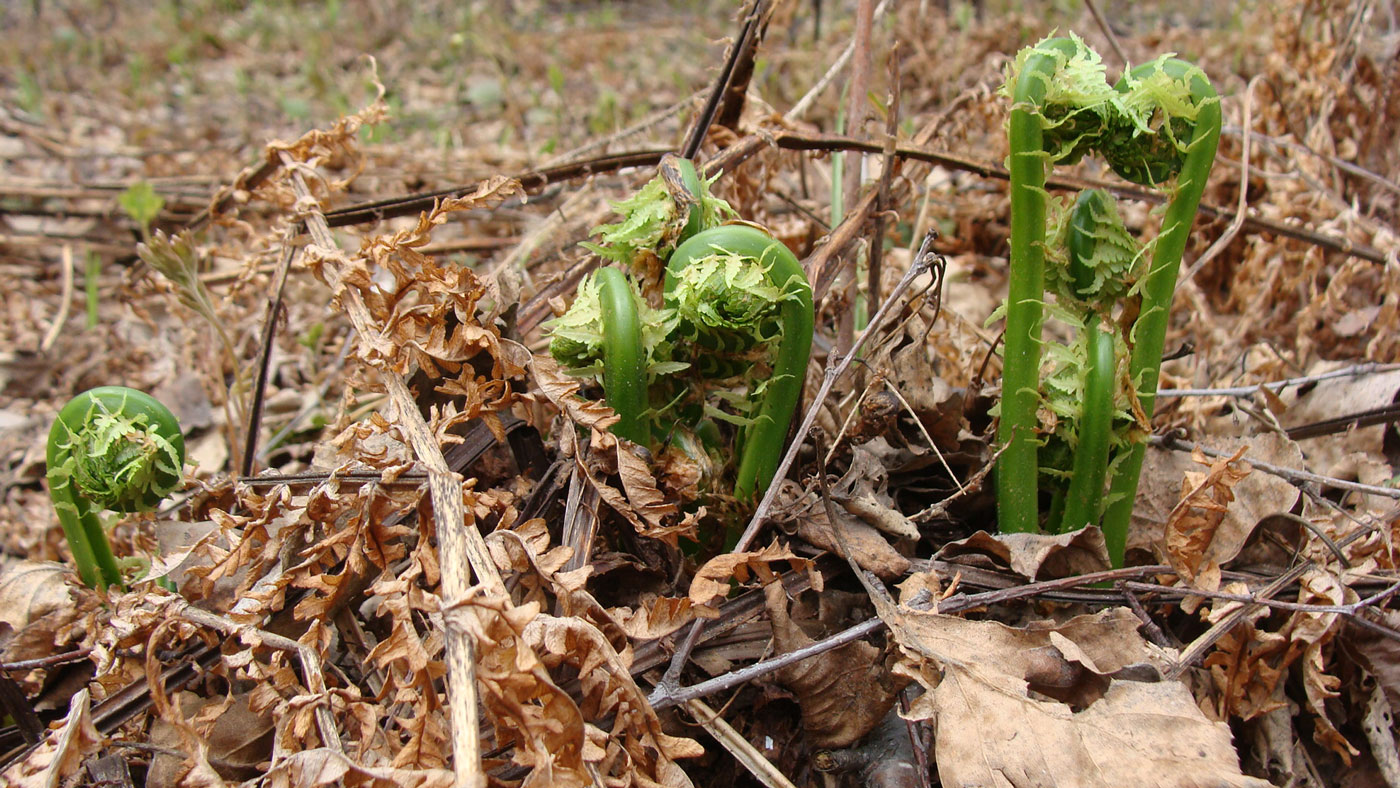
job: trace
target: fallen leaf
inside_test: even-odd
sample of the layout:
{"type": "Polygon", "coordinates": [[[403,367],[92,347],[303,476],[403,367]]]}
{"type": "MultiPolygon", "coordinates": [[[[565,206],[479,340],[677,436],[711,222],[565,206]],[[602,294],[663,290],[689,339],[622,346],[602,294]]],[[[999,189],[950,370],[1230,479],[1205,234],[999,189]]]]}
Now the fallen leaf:
{"type": "MultiPolygon", "coordinates": [[[[775,671],[775,680],[794,694],[801,708],[803,729],[812,748],[841,748],[850,746],[867,735],[893,707],[898,693],[908,682],[890,675],[881,658],[881,651],[873,645],[858,640],[775,671]]],[[[772,624],[775,654],[784,654],[815,643],[790,617],[783,583],[775,582],[765,586],[765,602],[772,624]]]]}
{"type": "Polygon", "coordinates": [[[850,558],[863,568],[885,579],[897,578],[907,572],[910,565],[909,560],[896,551],[882,535],[860,518],[837,506],[831,508],[840,522],[842,540],[838,540],[832,529],[827,512],[816,492],[805,492],[795,483],[784,480],[770,518],[810,544],[838,555],[843,555],[842,542],[854,553],[850,558]]]}
{"type": "Polygon", "coordinates": [[[1227,724],[1206,720],[1186,686],[1178,682],[1129,680],[1154,677],[1165,656],[1137,635],[1138,619],[1125,609],[1112,609],[1059,624],[1044,623],[1018,630],[992,621],[969,621],[951,616],[916,611],[876,601],[878,610],[909,659],[901,668],[930,689],[911,708],[908,718],[936,721],[935,755],[940,783],[946,786],[1058,786],[1069,780],[1081,787],[1224,785],[1263,788],[1269,783],[1242,775],[1227,724]],[[1072,699],[1069,704],[1045,692],[1047,688],[1072,699]],[[1103,691],[1083,696],[1097,684],[1103,691]],[[942,672],[932,679],[926,667],[942,672]]]}
{"type": "Polygon", "coordinates": [[[1172,566],[1181,578],[1198,588],[1217,590],[1220,582],[1220,562],[1206,559],[1206,549],[1211,546],[1235,496],[1233,487],[1252,472],[1252,468],[1239,460],[1247,450],[1242,446],[1230,457],[1210,461],[1199,451],[1193,453],[1193,461],[1209,467],[1207,472],[1187,471],[1183,477],[1181,498],[1168,516],[1164,537],[1164,549],[1172,566]]]}
{"type": "MultiPolygon", "coordinates": [[[[53,615],[58,611],[73,608],[68,580],[69,569],[59,564],[31,561],[7,561],[0,573],[0,624],[7,624],[12,632],[18,632],[30,623],[53,615]]],[[[0,629],[0,647],[9,640],[0,629]]],[[[29,658],[13,655],[8,655],[13,658],[29,658]]]]}
{"type": "Polygon", "coordinates": [[[965,539],[945,544],[935,556],[935,560],[992,568],[1007,568],[1030,581],[1047,580],[1105,570],[1110,567],[1103,535],[1099,528],[1091,526],[1077,531],[1056,535],[1020,533],[990,534],[982,530],[965,539]]]}
{"type": "Polygon", "coordinates": [[[793,571],[807,570],[812,579],[813,588],[821,590],[821,577],[813,570],[811,561],[797,556],[786,546],[775,541],[768,546],[759,550],[724,554],[711,559],[696,571],[688,593],[690,599],[696,606],[711,606],[729,594],[731,578],[745,584],[752,576],[765,586],[778,576],[769,563],[786,562],[793,571]]]}
{"type": "Polygon", "coordinates": [[[66,779],[77,772],[86,758],[99,750],[106,740],[92,724],[90,699],[87,689],[82,689],[71,700],[69,713],[57,729],[51,731],[41,743],[23,759],[13,764],[0,775],[0,782],[13,788],[53,788],[66,783],[66,779]]]}
{"type": "MultiPolygon", "coordinates": [[[[1178,504],[1182,502],[1182,481],[1187,472],[1199,472],[1202,466],[1185,453],[1148,447],[1129,535],[1129,551],[1147,551],[1154,562],[1171,563],[1166,545],[1166,526],[1178,504]]],[[[1272,474],[1255,471],[1233,485],[1234,502],[1225,509],[1224,516],[1199,554],[1198,567],[1227,566],[1244,547],[1259,522],[1273,515],[1293,511],[1300,493],[1292,484],[1272,474]]],[[[1231,454],[1247,446],[1246,462],[1251,459],[1297,470],[1303,470],[1303,457],[1298,444],[1273,433],[1251,437],[1247,440],[1203,441],[1206,446],[1231,454]]]]}

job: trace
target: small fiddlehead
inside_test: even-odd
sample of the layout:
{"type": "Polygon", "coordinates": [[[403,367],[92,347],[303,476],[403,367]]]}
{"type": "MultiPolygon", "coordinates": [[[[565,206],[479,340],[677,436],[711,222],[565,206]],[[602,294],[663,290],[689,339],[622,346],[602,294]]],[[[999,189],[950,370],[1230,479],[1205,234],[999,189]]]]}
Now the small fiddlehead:
{"type": "Polygon", "coordinates": [[[739,453],[740,461],[734,488],[735,498],[748,500],[768,487],[780,459],[791,416],[801,395],[810,352],[814,322],[811,288],[798,260],[786,246],[761,230],[747,225],[732,225],[701,231],[676,249],[667,266],[665,289],[667,305],[676,310],[680,334],[703,347],[741,349],[776,341],[771,376],[763,384],[756,415],[745,429],[739,453]]]}
{"type": "Polygon", "coordinates": [[[47,476],[53,503],[83,582],[90,586],[121,585],[121,575],[97,514],[105,509],[126,513],[153,510],[163,498],[179,486],[185,453],[184,441],[177,420],[165,406],[151,396],[127,387],[109,386],[92,389],[68,401],[55,420],[47,444],[47,476]]]}

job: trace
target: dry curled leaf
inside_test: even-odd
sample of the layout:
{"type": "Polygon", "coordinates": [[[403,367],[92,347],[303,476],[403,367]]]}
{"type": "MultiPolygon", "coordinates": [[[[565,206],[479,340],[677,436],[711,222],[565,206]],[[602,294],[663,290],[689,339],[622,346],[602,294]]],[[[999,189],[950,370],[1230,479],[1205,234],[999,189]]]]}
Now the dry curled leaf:
{"type": "Polygon", "coordinates": [[[1240,461],[1247,449],[1241,446],[1231,457],[1211,461],[1198,451],[1193,454],[1194,461],[1209,468],[1206,472],[1187,472],[1182,482],[1181,498],[1168,517],[1165,535],[1165,550],[1172,566],[1184,580],[1198,587],[1213,590],[1219,587],[1220,564],[1206,559],[1206,550],[1213,542],[1231,504],[1235,499],[1234,487],[1253,471],[1249,465],[1240,461]]]}
{"type": "Polygon", "coordinates": [[[814,588],[821,590],[821,577],[813,570],[811,561],[796,555],[786,546],[775,541],[761,550],[724,554],[711,559],[698,569],[691,583],[688,597],[696,606],[711,606],[728,595],[730,589],[729,580],[734,579],[741,583],[747,583],[751,577],[766,585],[776,578],[778,574],[770,564],[785,561],[793,571],[808,571],[814,588]]]}
{"type": "Polygon", "coordinates": [[[911,707],[910,718],[936,720],[935,757],[942,786],[1006,785],[1060,785],[1066,778],[1081,786],[1177,786],[1222,785],[1264,788],[1269,783],[1242,775],[1227,725],[1206,719],[1183,683],[1160,680],[1156,667],[1165,657],[1137,635],[1138,619],[1125,609],[1112,609],[1060,623],[1042,622],[1020,630],[992,621],[971,621],[877,602],[882,616],[909,659],[902,668],[930,690],[911,707]]]}
{"type": "MultiPolygon", "coordinates": [[[[898,693],[907,683],[907,679],[892,676],[886,668],[880,649],[863,641],[855,641],[783,668],[775,673],[775,680],[794,694],[801,708],[803,728],[812,747],[839,748],[850,746],[868,734],[894,705],[898,693]]],[[[765,586],[765,602],[772,623],[775,654],[783,654],[815,643],[790,617],[783,583],[775,582],[765,586]]]]}
{"type": "Polygon", "coordinates": [[[1031,581],[1047,580],[1105,570],[1110,566],[1103,534],[1096,526],[1064,534],[1005,533],[992,535],[982,530],[965,539],[948,543],[935,555],[935,559],[976,566],[1005,567],[1031,581]]]}
{"type": "Polygon", "coordinates": [[[842,543],[853,553],[849,557],[864,569],[873,572],[885,580],[901,576],[910,566],[910,561],[893,548],[880,532],[842,507],[831,507],[842,528],[840,540],[833,531],[826,508],[815,491],[805,492],[793,482],[784,479],[771,519],[794,531],[796,536],[809,543],[838,555],[843,555],[842,543]]]}

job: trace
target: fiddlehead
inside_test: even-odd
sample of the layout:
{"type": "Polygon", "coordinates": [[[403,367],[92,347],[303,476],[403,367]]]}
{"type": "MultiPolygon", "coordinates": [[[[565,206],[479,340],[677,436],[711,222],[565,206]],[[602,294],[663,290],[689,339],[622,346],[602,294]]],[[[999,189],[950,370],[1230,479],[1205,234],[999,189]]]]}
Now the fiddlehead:
{"type": "Polygon", "coordinates": [[[177,420],[162,403],[142,392],[123,387],[111,386],[92,389],[70,400],[55,419],[47,445],[47,474],[52,499],[83,583],[91,586],[121,584],[121,576],[97,514],[105,508],[124,513],[153,510],[165,496],[179,487],[185,451],[184,442],[177,420]]]}
{"type": "Polygon", "coordinates": [[[734,497],[744,501],[767,489],[781,456],[791,416],[801,395],[810,352],[814,321],[811,289],[799,262],[786,246],[763,231],[747,225],[732,225],[702,231],[678,247],[668,263],[665,287],[667,304],[677,311],[678,336],[705,348],[739,351],[776,342],[771,359],[771,375],[763,384],[757,411],[745,429],[741,443],[739,468],[734,487],[734,497]]]}

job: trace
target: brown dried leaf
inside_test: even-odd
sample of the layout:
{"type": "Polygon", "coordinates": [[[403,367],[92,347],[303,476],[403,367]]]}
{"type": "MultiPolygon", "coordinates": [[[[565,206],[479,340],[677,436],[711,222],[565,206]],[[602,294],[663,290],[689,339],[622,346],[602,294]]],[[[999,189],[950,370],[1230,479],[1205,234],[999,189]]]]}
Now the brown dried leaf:
{"type": "Polygon", "coordinates": [[[814,572],[811,561],[797,556],[786,546],[776,541],[761,550],[726,554],[715,557],[698,569],[692,581],[689,591],[689,599],[697,606],[711,606],[728,595],[730,588],[729,581],[733,579],[745,584],[752,576],[765,586],[778,576],[769,563],[786,562],[793,571],[807,571],[812,578],[813,587],[820,590],[821,584],[820,575],[814,572]]]}
{"type": "Polygon", "coordinates": [[[1110,566],[1103,535],[1096,526],[1056,535],[1020,533],[990,534],[982,530],[965,539],[948,543],[937,552],[935,559],[970,565],[1007,568],[1030,581],[1047,580],[1105,570],[1110,566]]]}
{"type": "MultiPolygon", "coordinates": [[[[801,706],[803,727],[811,747],[842,748],[850,746],[867,735],[892,708],[899,692],[908,681],[892,677],[885,668],[880,649],[863,641],[854,641],[838,648],[809,658],[775,672],[775,679],[794,694],[801,706]]],[[[815,643],[791,618],[782,582],[775,582],[765,586],[766,605],[772,623],[775,654],[784,654],[815,643]]]]}
{"type": "MultiPolygon", "coordinates": [[[[1129,537],[1129,548],[1149,551],[1162,562],[1171,562],[1165,546],[1166,525],[1182,498],[1182,480],[1187,472],[1199,471],[1200,466],[1184,453],[1149,447],[1129,537]]],[[[1298,501],[1299,491],[1290,483],[1272,474],[1252,472],[1233,488],[1235,498],[1201,555],[1200,563],[1206,566],[1225,566],[1236,557],[1249,540],[1257,524],[1271,515],[1290,512],[1298,501]]],[[[1286,468],[1303,469],[1303,458],[1298,444],[1282,436],[1271,433],[1238,440],[1205,443],[1220,451],[1233,452],[1247,446],[1250,457],[1286,468]]]]}
{"type": "Polygon", "coordinates": [[[1206,720],[1184,683],[1151,681],[1164,657],[1137,634],[1138,619],[1125,609],[1113,609],[1060,624],[1045,622],[1019,630],[991,621],[972,621],[876,602],[882,616],[911,661],[902,668],[931,689],[911,708],[911,718],[937,720],[935,752],[942,785],[1059,785],[1070,775],[1078,786],[1165,786],[1231,785],[1264,788],[1268,783],[1242,775],[1227,725],[1206,720]],[[931,667],[942,671],[941,680],[930,676],[931,667]]]}
{"type": "MultiPolygon", "coordinates": [[[[827,511],[816,492],[805,492],[793,482],[784,479],[772,515],[773,521],[780,524],[795,523],[795,534],[808,543],[842,556],[841,540],[837,539],[829,521],[827,511]]],[[[892,579],[903,575],[910,566],[909,560],[896,551],[882,535],[863,520],[841,507],[832,507],[840,522],[842,539],[853,554],[851,558],[860,566],[884,579],[892,579]]]]}
{"type": "Polygon", "coordinates": [[[48,652],[36,654],[11,653],[8,646],[13,634],[25,629],[31,622],[41,622],[63,611],[72,611],[74,607],[68,580],[69,570],[60,564],[32,561],[12,561],[6,562],[0,574],[0,651],[7,659],[18,660],[49,656],[48,652]]]}
{"type": "Polygon", "coordinates": [[[1164,545],[1170,563],[1182,578],[1194,586],[1210,590],[1218,589],[1220,580],[1220,562],[1206,558],[1207,548],[1212,544],[1230,506],[1235,498],[1233,487],[1252,472],[1252,468],[1239,460],[1248,449],[1242,446],[1230,457],[1211,461],[1198,451],[1192,454],[1194,461],[1209,468],[1205,473],[1188,471],[1183,479],[1181,498],[1168,517],[1164,545]]]}
{"type": "Polygon", "coordinates": [[[640,604],[634,609],[626,607],[609,608],[608,612],[619,624],[628,637],[634,640],[650,640],[666,636],[698,618],[713,618],[719,614],[714,608],[695,605],[692,599],[659,596],[640,604]]]}
{"type": "Polygon", "coordinates": [[[65,779],[77,772],[86,758],[95,753],[103,746],[104,738],[91,722],[89,693],[83,688],[72,700],[69,713],[56,731],[52,731],[38,746],[23,759],[13,764],[0,775],[0,783],[15,788],[50,788],[65,783],[65,779]]]}
{"type": "Polygon", "coordinates": [[[545,356],[533,355],[530,359],[529,370],[540,392],[570,420],[582,426],[595,430],[603,431],[615,424],[618,419],[614,411],[604,403],[582,399],[578,395],[581,386],[578,380],[565,374],[553,359],[545,356]]]}
{"type": "Polygon", "coordinates": [[[453,772],[442,769],[419,770],[359,764],[344,753],[327,748],[315,748],[289,754],[275,761],[265,778],[265,784],[272,788],[322,788],[329,785],[341,785],[356,788],[450,788],[456,784],[453,772]]]}

